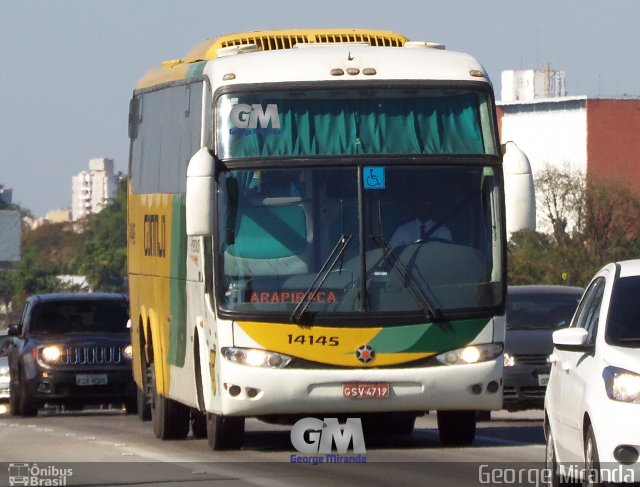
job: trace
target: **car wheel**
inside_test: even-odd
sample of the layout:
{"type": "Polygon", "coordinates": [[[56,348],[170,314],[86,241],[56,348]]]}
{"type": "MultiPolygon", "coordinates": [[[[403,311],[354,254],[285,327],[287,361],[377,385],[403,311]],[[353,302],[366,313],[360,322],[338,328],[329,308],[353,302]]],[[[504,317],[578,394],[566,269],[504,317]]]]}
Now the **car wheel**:
{"type": "Polygon", "coordinates": [[[155,371],[152,363],[151,366],[151,374],[152,378],[151,385],[151,418],[153,430],[156,437],[162,440],[179,439],[183,439],[187,437],[189,430],[189,417],[190,409],[184,405],[160,395],[157,390],[155,371]]]}
{"type": "Polygon", "coordinates": [[[437,420],[440,440],[444,445],[451,446],[462,446],[471,445],[474,440],[476,432],[476,411],[472,410],[465,410],[461,411],[437,411],[437,420]]]}
{"type": "Polygon", "coordinates": [[[546,432],[545,461],[545,468],[548,473],[549,481],[547,485],[550,487],[562,487],[571,485],[571,482],[565,480],[560,474],[559,467],[555,451],[554,440],[550,427],[547,427],[546,432]]]}
{"type": "Polygon", "coordinates": [[[241,448],[244,441],[244,437],[245,417],[220,416],[215,414],[207,413],[206,417],[207,437],[209,445],[213,451],[230,450],[236,450],[241,448]]]}
{"type": "Polygon", "coordinates": [[[36,416],[38,412],[38,408],[37,404],[33,401],[29,393],[27,388],[26,379],[22,373],[21,375],[20,382],[18,387],[19,401],[19,415],[25,417],[32,417],[36,416]]]}
{"type": "Polygon", "coordinates": [[[595,437],[592,426],[589,426],[586,437],[584,447],[585,469],[585,477],[582,484],[586,487],[601,487],[605,485],[601,477],[599,456],[595,437]]]}
{"type": "Polygon", "coordinates": [[[13,380],[10,380],[10,411],[12,416],[16,417],[20,415],[20,397],[17,389],[16,388],[13,380]]]}

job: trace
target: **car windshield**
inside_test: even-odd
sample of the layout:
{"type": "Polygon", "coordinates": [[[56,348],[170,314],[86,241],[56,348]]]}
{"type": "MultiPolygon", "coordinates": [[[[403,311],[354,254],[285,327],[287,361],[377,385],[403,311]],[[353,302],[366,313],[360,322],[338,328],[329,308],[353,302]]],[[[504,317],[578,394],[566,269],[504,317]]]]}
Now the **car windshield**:
{"type": "Polygon", "coordinates": [[[127,325],[128,317],[128,303],[124,300],[61,300],[59,301],[43,302],[36,305],[32,313],[29,329],[31,333],[128,333],[127,325]]]}
{"type": "Polygon", "coordinates": [[[506,319],[507,323],[507,329],[549,329],[554,330],[568,325],[574,313],[582,293],[573,294],[546,292],[533,292],[527,293],[509,293],[507,299],[506,319]]]}
{"type": "Polygon", "coordinates": [[[612,294],[607,323],[606,334],[606,339],[609,343],[621,346],[640,347],[640,302],[637,298],[640,292],[640,276],[632,276],[618,279],[615,284],[612,294]]]}

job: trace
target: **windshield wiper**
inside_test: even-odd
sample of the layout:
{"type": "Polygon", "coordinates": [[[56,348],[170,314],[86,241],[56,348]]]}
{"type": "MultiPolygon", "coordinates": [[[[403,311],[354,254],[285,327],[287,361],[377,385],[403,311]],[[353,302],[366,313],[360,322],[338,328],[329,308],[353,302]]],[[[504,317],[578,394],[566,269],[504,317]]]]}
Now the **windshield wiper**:
{"type": "Polygon", "coordinates": [[[398,257],[386,241],[382,235],[377,236],[371,236],[379,247],[383,249],[383,260],[397,269],[404,282],[408,285],[410,290],[416,301],[427,318],[436,321],[442,320],[442,313],[440,309],[434,305],[436,299],[430,291],[427,283],[425,283],[425,289],[416,285],[403,262],[398,257]]]}
{"type": "Polygon", "coordinates": [[[343,254],[353,235],[343,233],[340,237],[336,245],[324,263],[311,285],[297,304],[290,317],[292,321],[297,321],[301,318],[334,267],[343,254]]]}

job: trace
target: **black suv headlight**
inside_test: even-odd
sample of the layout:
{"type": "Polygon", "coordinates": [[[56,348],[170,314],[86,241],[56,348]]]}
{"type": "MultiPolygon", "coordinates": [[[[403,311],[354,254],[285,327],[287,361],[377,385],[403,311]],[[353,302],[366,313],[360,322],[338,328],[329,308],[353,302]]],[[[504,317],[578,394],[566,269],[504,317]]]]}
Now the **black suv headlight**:
{"type": "Polygon", "coordinates": [[[63,351],[61,346],[53,344],[54,345],[50,345],[42,346],[38,348],[37,359],[40,364],[46,366],[56,365],[60,363],[63,351]]]}

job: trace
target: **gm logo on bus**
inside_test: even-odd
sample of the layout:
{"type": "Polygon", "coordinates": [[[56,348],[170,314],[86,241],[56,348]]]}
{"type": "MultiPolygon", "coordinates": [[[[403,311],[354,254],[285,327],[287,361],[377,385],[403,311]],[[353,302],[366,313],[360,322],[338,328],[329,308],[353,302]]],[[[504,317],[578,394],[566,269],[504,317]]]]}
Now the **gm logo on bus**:
{"type": "Polygon", "coordinates": [[[304,455],[291,454],[290,463],[366,463],[366,451],[361,418],[348,418],[344,426],[340,425],[337,418],[327,418],[322,419],[307,417],[296,422],[292,428],[290,436],[292,444],[297,451],[304,455]],[[347,455],[350,444],[354,454],[347,455]],[[334,444],[337,453],[332,453],[334,444]]]}
{"type": "Polygon", "coordinates": [[[280,134],[280,122],[278,110],[276,104],[267,104],[265,110],[261,104],[235,104],[231,110],[230,115],[230,122],[235,128],[230,128],[230,134],[235,135],[251,135],[255,134],[262,135],[275,135],[280,134]]]}

